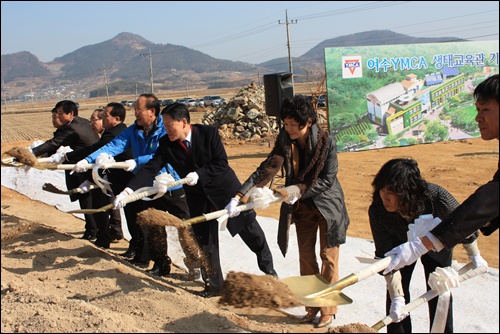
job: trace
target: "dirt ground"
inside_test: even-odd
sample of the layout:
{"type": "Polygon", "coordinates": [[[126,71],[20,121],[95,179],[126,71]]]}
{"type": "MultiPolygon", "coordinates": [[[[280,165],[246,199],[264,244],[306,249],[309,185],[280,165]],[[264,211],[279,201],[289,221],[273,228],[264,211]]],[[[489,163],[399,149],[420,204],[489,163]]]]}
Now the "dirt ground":
{"type": "MultiPolygon", "coordinates": [[[[126,240],[113,245],[107,250],[102,250],[79,238],[83,232],[82,220],[41,202],[35,201],[2,186],[1,191],[2,219],[1,240],[1,332],[177,332],[232,333],[236,332],[315,333],[326,332],[327,328],[316,329],[309,324],[301,324],[294,318],[270,308],[240,308],[219,304],[217,297],[205,299],[196,295],[203,288],[199,283],[186,280],[186,272],[174,266],[171,275],[161,278],[144,272],[143,268],[135,267],[116,255],[128,249],[126,240]]],[[[344,190],[351,222],[347,236],[371,239],[367,210],[371,196],[371,180],[384,162],[394,157],[411,157],[417,160],[425,178],[446,188],[461,202],[480,185],[491,179],[498,166],[498,141],[485,142],[479,138],[405,147],[339,154],[339,178],[344,190]]],[[[241,181],[245,180],[268,154],[271,149],[267,143],[247,143],[234,141],[225,143],[230,163],[241,181]]],[[[478,241],[481,253],[491,267],[498,268],[499,243],[497,231],[490,237],[480,236],[478,241]]],[[[2,142],[1,153],[14,146],[28,146],[30,140],[2,142]]],[[[276,218],[279,204],[273,204],[267,209],[258,211],[258,215],[276,218]]],[[[462,247],[456,247],[454,258],[461,262],[468,262],[462,247]]],[[[275,186],[281,185],[284,181],[277,175],[275,186]]]]}

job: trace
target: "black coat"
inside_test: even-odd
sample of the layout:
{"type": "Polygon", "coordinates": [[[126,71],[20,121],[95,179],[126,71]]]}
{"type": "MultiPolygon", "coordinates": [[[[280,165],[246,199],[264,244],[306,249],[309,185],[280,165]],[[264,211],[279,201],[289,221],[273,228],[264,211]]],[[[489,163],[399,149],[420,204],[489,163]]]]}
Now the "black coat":
{"type": "MultiPolygon", "coordinates": [[[[51,155],[55,153],[62,146],[69,146],[73,151],[77,151],[87,147],[91,146],[99,141],[99,136],[95,133],[90,125],[89,121],[76,115],[69,124],[61,126],[54,133],[54,137],[43,144],[33,149],[34,156],[40,156],[44,154],[51,155]]],[[[69,174],[72,172],[66,169],[65,173],[66,179],[66,185],[68,189],[72,189],[76,188],[84,181],[90,177],[90,173],[79,173],[69,174]]],[[[70,196],[71,201],[76,201],[79,195],[77,193],[70,196]]]]}
{"type": "MultiPolygon", "coordinates": [[[[241,184],[232,168],[228,164],[227,155],[217,128],[208,125],[192,125],[192,134],[191,143],[192,157],[188,154],[178,141],[171,142],[167,135],[160,139],[159,146],[153,158],[145,165],[139,171],[128,185],[131,189],[136,190],[151,183],[160,169],[168,163],[175,169],[182,179],[190,172],[197,172],[200,177],[196,186],[184,186],[192,218],[208,212],[200,212],[199,207],[203,207],[200,203],[210,203],[214,210],[222,210],[237,192],[241,184]]],[[[236,235],[245,225],[254,221],[257,215],[254,210],[243,211],[239,216],[229,219],[227,227],[232,236],[236,235]]]]}

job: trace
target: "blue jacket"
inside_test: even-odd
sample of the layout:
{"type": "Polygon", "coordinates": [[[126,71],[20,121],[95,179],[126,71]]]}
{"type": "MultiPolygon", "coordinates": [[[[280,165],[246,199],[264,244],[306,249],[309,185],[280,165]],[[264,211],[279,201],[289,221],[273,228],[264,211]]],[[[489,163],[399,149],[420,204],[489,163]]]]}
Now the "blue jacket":
{"type": "MultiPolygon", "coordinates": [[[[113,157],[129,149],[132,149],[134,159],[137,164],[136,168],[132,172],[136,175],[141,166],[145,165],[154,155],[159,145],[160,138],[167,134],[166,130],[163,124],[161,115],[158,115],[152,132],[146,139],[141,127],[138,126],[136,120],[132,125],[127,128],[111,141],[85,158],[90,163],[94,163],[99,155],[103,152],[109,154],[113,157]]],[[[166,164],[158,173],[158,175],[167,172],[176,180],[180,179],[179,175],[170,164],[166,164]]],[[[182,188],[182,185],[170,188],[170,190],[176,190],[182,188]]]]}

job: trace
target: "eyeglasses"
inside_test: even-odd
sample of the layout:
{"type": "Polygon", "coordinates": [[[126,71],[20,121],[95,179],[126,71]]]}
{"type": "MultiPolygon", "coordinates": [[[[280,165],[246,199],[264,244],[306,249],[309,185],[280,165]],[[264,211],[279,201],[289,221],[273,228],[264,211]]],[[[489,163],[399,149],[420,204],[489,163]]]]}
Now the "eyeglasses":
{"type": "Polygon", "coordinates": [[[91,118],[89,119],[90,123],[94,123],[102,119],[96,118],[91,118]]]}

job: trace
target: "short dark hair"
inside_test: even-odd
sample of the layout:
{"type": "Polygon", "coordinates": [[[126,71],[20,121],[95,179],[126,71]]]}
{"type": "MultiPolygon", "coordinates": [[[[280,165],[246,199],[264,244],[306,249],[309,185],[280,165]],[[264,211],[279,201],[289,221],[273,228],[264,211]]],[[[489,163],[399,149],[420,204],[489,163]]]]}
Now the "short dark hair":
{"type": "Polygon", "coordinates": [[[475,88],[474,93],[474,97],[476,101],[480,102],[484,102],[489,99],[495,99],[499,104],[499,74],[496,74],[489,77],[483,81],[475,88]]]}
{"type": "Polygon", "coordinates": [[[410,158],[396,158],[388,161],[383,165],[375,177],[372,183],[373,191],[373,202],[381,201],[379,191],[384,188],[396,194],[399,199],[399,211],[405,215],[414,218],[418,211],[419,205],[427,196],[428,183],[422,178],[417,161],[410,158]]]}
{"type": "Polygon", "coordinates": [[[182,120],[184,117],[189,125],[190,123],[190,114],[188,109],[184,104],[180,103],[174,103],[168,106],[167,106],[162,110],[161,115],[169,115],[173,120],[178,121],[182,120]]]}
{"type": "Polygon", "coordinates": [[[158,99],[154,94],[150,93],[145,93],[143,94],[142,94],[138,97],[145,97],[147,100],[146,104],[146,108],[154,108],[155,110],[155,115],[158,116],[160,112],[160,106],[158,100],[158,99]]]}
{"type": "Polygon", "coordinates": [[[284,99],[280,111],[280,117],[282,121],[286,118],[292,118],[299,123],[300,127],[303,128],[307,123],[310,118],[312,124],[315,124],[317,120],[317,114],[311,102],[303,95],[298,94],[292,98],[288,98],[284,99]]]}
{"type": "Polygon", "coordinates": [[[62,107],[63,112],[66,114],[73,112],[74,116],[78,116],[78,108],[75,102],[74,102],[70,100],[63,100],[56,103],[55,107],[56,109],[60,107],[62,107]]]}
{"type": "Polygon", "coordinates": [[[125,121],[126,113],[125,107],[120,103],[116,102],[111,102],[107,104],[106,107],[111,107],[110,115],[115,117],[118,116],[121,122],[124,122],[125,121]]]}

